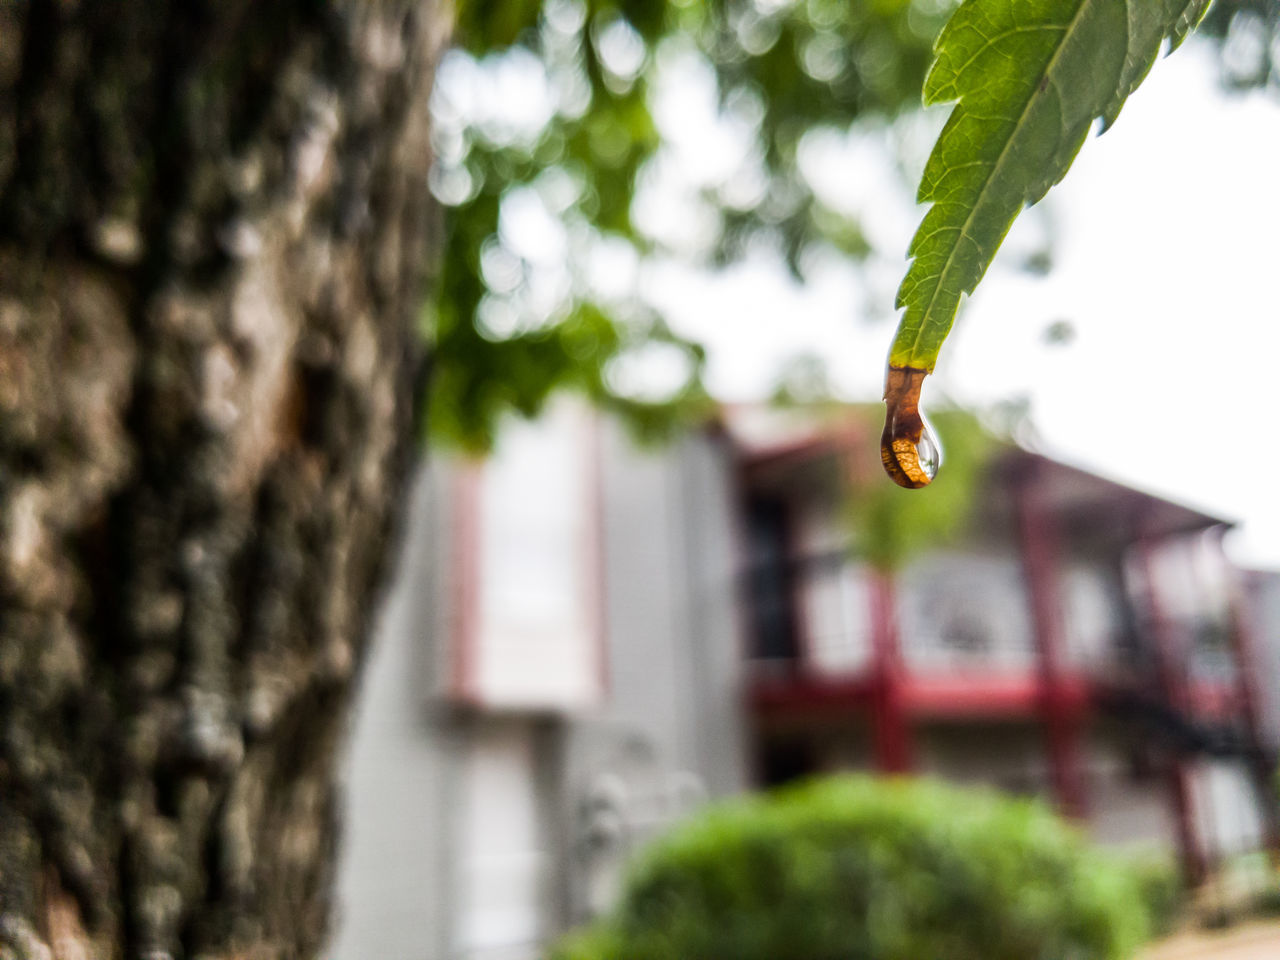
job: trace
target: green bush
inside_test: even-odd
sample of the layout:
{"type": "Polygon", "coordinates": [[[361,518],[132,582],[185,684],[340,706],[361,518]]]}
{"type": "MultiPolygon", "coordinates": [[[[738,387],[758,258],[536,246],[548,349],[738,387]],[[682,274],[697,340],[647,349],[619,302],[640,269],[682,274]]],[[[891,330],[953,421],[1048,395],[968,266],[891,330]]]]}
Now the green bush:
{"type": "Polygon", "coordinates": [[[1153,856],[1134,861],[1132,869],[1138,882],[1153,934],[1163,935],[1173,931],[1186,904],[1186,892],[1179,869],[1174,862],[1165,857],[1153,856]]]}
{"type": "Polygon", "coordinates": [[[1128,960],[1150,929],[1138,874],[1102,854],[1040,804],[930,782],[843,777],[719,805],[653,845],[635,865],[615,915],[565,940],[552,955],[553,960],[1128,960]]]}

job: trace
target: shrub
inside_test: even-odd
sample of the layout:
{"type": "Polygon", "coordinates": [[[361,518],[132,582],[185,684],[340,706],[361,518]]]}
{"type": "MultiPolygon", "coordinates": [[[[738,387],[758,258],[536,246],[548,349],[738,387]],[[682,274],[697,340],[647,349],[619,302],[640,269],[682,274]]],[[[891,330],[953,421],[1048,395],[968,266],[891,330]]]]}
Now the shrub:
{"type": "Polygon", "coordinates": [[[610,925],[602,923],[570,934],[557,946],[552,960],[610,960],[630,955],[630,951],[626,951],[619,935],[610,925]]]}
{"type": "Polygon", "coordinates": [[[1163,935],[1173,931],[1186,903],[1186,892],[1178,866],[1167,858],[1156,856],[1135,860],[1132,867],[1147,913],[1152,933],[1163,935]]]}
{"type": "Polygon", "coordinates": [[[1088,846],[1080,835],[1039,804],[930,782],[841,777],[718,805],[652,846],[634,866],[615,915],[565,941],[553,954],[553,960],[1127,960],[1150,929],[1140,883],[1135,873],[1088,846]]]}

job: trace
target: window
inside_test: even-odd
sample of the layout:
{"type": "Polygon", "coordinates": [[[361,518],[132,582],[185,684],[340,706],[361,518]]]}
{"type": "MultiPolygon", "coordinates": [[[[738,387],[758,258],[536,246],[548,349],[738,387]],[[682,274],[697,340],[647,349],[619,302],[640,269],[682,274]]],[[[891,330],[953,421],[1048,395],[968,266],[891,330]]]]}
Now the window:
{"type": "Polygon", "coordinates": [[[799,653],[793,595],[793,576],[789,560],[787,515],[786,506],[780,498],[754,498],[748,506],[748,549],[746,585],[753,658],[794,660],[799,653]]]}

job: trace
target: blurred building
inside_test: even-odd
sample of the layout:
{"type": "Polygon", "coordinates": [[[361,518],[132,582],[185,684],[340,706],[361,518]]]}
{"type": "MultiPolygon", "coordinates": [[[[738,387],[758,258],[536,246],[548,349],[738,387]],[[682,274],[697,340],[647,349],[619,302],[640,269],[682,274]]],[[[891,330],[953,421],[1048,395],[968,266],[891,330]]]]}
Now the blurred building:
{"type": "MultiPolygon", "coordinates": [[[[1247,570],[1240,573],[1244,595],[1242,627],[1254,641],[1253,661],[1257,674],[1256,686],[1259,696],[1258,704],[1264,741],[1273,754],[1280,753],[1280,709],[1280,571],[1247,570]]],[[[1280,771],[1274,787],[1280,797],[1280,771]]]]}
{"type": "Polygon", "coordinates": [[[564,402],[537,423],[511,425],[488,461],[435,460],[419,479],[404,558],[365,683],[353,746],[336,960],[534,960],[546,939],[608,905],[630,852],[708,799],[842,768],[921,773],[1047,797],[1104,842],[1169,851],[1195,876],[1216,858],[1260,847],[1268,831],[1260,789],[1273,742],[1261,667],[1277,656],[1241,602],[1240,582],[1219,548],[1225,521],[1020,449],[995,458],[962,544],[924,553],[893,574],[867,569],[849,551],[848,478],[877,463],[863,410],[833,423],[762,410],[728,410],[719,425],[658,450],[639,450],[616,424],[564,402]]]}

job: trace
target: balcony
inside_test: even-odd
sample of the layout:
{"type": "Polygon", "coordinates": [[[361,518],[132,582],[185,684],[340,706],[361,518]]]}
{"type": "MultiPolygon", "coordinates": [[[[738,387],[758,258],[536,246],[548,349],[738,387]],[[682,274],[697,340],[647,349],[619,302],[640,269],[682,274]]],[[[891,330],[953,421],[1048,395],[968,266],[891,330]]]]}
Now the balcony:
{"type": "MultiPolygon", "coordinates": [[[[1017,556],[994,553],[937,552],[921,559],[897,576],[891,609],[900,659],[897,667],[901,707],[913,719],[1033,718],[1044,709],[1047,671],[1039,656],[1025,576],[1017,556]]],[[[818,716],[866,710],[873,705],[877,676],[874,604],[875,575],[840,551],[830,551],[755,569],[747,579],[746,611],[754,645],[748,663],[749,702],[759,716],[818,716]]],[[[1163,697],[1154,627],[1149,616],[1140,615],[1123,585],[1105,567],[1078,562],[1065,564],[1059,578],[1062,601],[1062,646],[1055,665],[1055,696],[1068,711],[1080,711],[1143,690],[1155,703],[1163,697]]],[[[1223,723],[1239,713],[1238,680],[1229,641],[1210,618],[1166,623],[1175,656],[1175,682],[1187,693],[1184,709],[1192,720],[1223,723]]]]}

